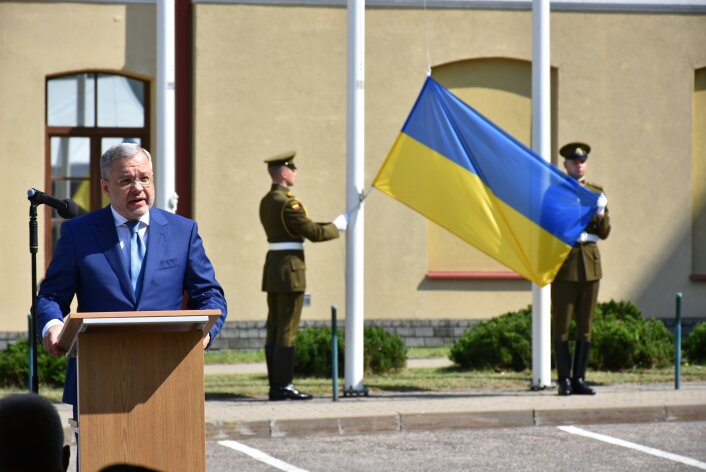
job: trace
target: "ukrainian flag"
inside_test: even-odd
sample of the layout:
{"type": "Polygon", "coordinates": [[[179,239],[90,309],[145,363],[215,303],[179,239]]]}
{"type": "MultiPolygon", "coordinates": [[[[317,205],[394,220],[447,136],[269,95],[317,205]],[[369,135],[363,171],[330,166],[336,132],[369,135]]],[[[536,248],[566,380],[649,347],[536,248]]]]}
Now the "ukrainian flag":
{"type": "Polygon", "coordinates": [[[373,183],[375,187],[450,231],[494,259],[539,285],[546,285],[552,281],[570,250],[597,210],[597,195],[533,152],[429,77],[426,82],[403,128],[373,183]]]}

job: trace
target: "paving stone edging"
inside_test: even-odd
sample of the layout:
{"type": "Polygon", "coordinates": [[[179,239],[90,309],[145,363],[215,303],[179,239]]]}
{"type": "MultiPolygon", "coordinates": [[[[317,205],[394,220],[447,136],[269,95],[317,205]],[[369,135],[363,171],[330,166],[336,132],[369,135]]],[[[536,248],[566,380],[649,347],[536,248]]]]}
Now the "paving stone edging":
{"type": "Polygon", "coordinates": [[[498,428],[623,423],[642,423],[676,421],[706,421],[706,403],[700,405],[648,406],[629,408],[618,407],[610,408],[590,408],[574,410],[556,409],[503,410],[479,412],[460,411],[439,413],[401,413],[359,417],[328,417],[305,419],[275,419],[269,420],[208,422],[206,426],[206,435],[208,439],[235,439],[274,438],[292,436],[365,434],[366,433],[396,433],[406,431],[432,431],[450,429],[498,428]]]}

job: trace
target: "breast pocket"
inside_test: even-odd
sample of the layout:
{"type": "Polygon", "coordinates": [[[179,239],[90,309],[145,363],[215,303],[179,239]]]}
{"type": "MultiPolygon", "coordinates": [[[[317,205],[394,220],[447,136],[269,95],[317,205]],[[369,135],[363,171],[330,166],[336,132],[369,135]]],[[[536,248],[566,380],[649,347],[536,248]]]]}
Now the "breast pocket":
{"type": "Polygon", "coordinates": [[[177,258],[173,258],[171,259],[167,259],[160,261],[157,267],[157,270],[169,269],[175,267],[179,264],[179,259],[177,258]]]}

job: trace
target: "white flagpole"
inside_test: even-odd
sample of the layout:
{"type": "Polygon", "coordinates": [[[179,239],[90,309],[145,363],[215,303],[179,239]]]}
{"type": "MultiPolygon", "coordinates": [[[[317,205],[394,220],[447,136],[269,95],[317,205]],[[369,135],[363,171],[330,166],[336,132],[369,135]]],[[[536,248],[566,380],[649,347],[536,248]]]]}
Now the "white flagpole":
{"type": "MultiPolygon", "coordinates": [[[[532,12],[533,16],[533,50],[532,73],[532,149],[546,160],[550,162],[551,144],[551,125],[550,58],[550,0],[533,0],[532,12]]],[[[551,386],[551,321],[550,308],[551,304],[550,285],[542,287],[532,284],[532,389],[541,389],[551,386]]]]}
{"type": "Polygon", "coordinates": [[[364,106],[365,0],[348,0],[348,70],[347,93],[347,155],[346,178],[347,182],[346,207],[349,214],[349,222],[346,234],[346,301],[345,324],[345,378],[344,395],[368,393],[363,384],[364,358],[363,345],[364,319],[364,205],[362,201],[364,190],[364,106]]]}
{"type": "Polygon", "coordinates": [[[155,178],[157,195],[155,205],[160,208],[176,213],[178,196],[176,192],[175,149],[175,0],[157,0],[157,77],[156,81],[157,97],[157,140],[156,147],[157,153],[155,178]]]}

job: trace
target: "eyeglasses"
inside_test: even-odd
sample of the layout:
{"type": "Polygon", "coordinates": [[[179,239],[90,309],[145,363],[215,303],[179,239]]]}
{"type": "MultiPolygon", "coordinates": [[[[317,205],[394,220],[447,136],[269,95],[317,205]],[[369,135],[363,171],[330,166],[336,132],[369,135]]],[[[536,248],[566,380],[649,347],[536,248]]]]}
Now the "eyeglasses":
{"type": "Polygon", "coordinates": [[[152,178],[149,176],[143,176],[136,179],[131,178],[127,178],[118,180],[114,180],[111,182],[115,182],[120,189],[125,190],[131,187],[135,186],[139,183],[142,188],[146,189],[151,186],[152,178]]]}

